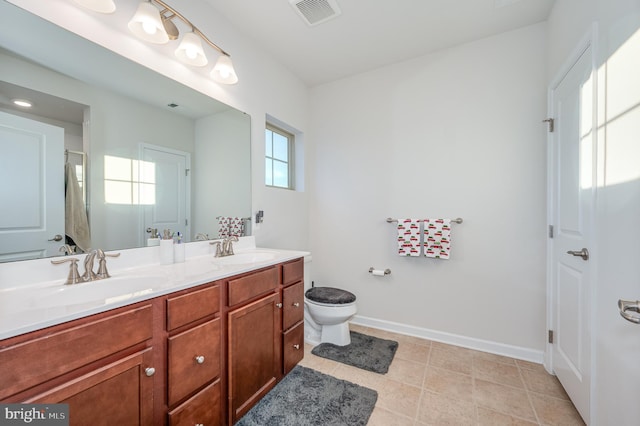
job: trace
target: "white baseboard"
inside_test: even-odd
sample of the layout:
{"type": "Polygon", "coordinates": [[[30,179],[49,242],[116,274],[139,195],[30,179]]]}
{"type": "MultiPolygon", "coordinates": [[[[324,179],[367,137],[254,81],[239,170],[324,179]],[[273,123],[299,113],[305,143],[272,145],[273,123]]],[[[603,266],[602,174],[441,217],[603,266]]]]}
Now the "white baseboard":
{"type": "Polygon", "coordinates": [[[439,342],[481,351],[536,363],[542,364],[544,360],[544,352],[537,350],[515,346],[458,335],[383,320],[356,315],[349,323],[357,325],[379,329],[405,335],[417,337],[439,342]]]}

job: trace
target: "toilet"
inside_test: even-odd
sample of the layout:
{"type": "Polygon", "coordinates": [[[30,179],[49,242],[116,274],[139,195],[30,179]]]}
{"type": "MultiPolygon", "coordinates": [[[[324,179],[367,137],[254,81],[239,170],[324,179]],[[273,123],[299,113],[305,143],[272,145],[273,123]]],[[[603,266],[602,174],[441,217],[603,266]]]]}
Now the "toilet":
{"type": "Polygon", "coordinates": [[[345,290],[333,287],[312,286],[310,274],[310,260],[305,259],[305,291],[304,300],[305,342],[314,345],[321,343],[330,343],[340,346],[350,345],[349,321],[357,312],[355,295],[345,290]]]}

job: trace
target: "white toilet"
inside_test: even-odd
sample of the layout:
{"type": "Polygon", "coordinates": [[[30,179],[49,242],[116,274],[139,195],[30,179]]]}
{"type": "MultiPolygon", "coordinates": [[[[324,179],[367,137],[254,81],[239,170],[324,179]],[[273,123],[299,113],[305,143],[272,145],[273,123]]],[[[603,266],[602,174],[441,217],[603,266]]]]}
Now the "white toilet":
{"type": "Polygon", "coordinates": [[[310,260],[305,259],[305,296],[304,300],[305,306],[304,316],[305,322],[305,342],[314,345],[321,343],[330,343],[340,346],[348,345],[351,341],[348,322],[357,312],[355,301],[356,296],[345,290],[332,287],[311,287],[310,260]]]}

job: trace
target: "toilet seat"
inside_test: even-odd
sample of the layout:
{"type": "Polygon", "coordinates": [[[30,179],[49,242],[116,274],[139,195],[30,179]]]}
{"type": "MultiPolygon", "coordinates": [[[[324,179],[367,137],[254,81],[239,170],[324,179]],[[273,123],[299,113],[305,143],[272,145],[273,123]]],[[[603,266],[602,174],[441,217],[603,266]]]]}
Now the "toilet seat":
{"type": "Polygon", "coordinates": [[[340,306],[349,305],[355,303],[356,297],[353,293],[345,290],[332,287],[312,287],[305,292],[305,298],[311,302],[320,305],[336,305],[340,306]]]}

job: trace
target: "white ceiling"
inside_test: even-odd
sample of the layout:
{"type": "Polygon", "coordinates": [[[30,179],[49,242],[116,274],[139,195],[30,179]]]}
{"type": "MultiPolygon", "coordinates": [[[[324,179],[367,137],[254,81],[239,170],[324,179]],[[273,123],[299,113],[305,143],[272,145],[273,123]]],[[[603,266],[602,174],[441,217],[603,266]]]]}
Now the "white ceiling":
{"type": "Polygon", "coordinates": [[[335,0],[342,13],[335,18],[314,26],[308,26],[296,12],[287,0],[206,0],[239,30],[271,54],[309,86],[314,86],[453,46],[536,23],[546,20],[555,0],[335,0]]]}

